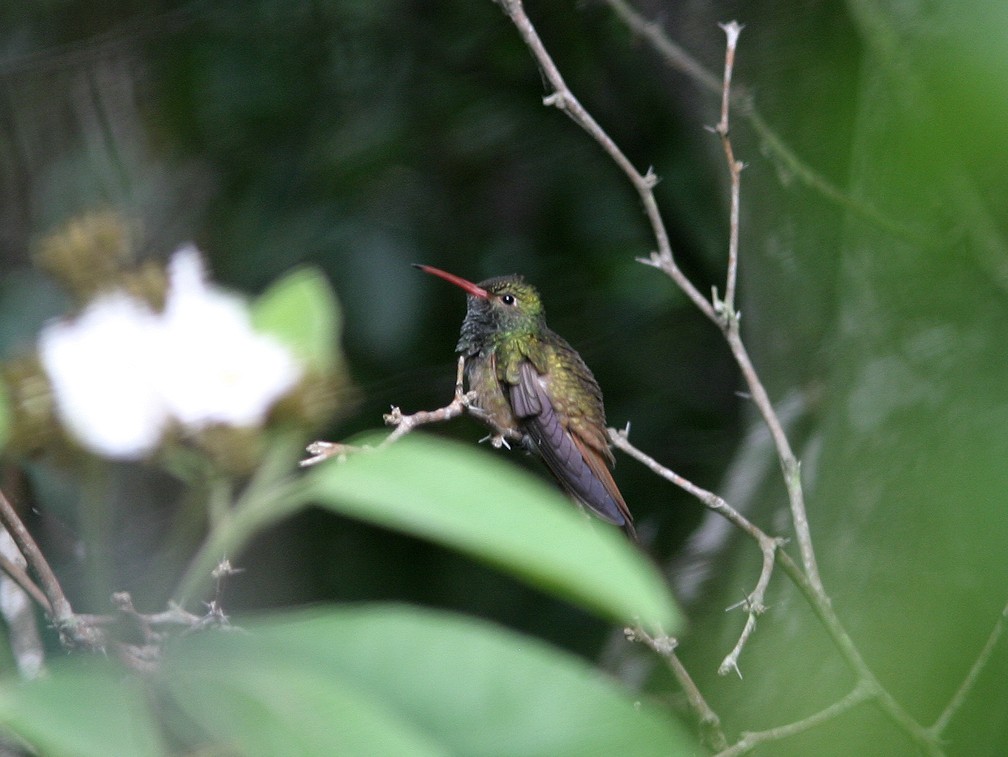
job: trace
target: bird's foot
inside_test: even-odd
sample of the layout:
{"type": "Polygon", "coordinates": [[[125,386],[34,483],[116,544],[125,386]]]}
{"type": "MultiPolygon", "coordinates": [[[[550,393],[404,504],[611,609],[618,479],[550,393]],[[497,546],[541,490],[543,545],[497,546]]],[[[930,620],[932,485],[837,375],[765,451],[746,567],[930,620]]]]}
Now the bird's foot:
{"type": "Polygon", "coordinates": [[[489,441],[492,446],[496,449],[503,447],[509,450],[512,448],[502,433],[488,435],[478,441],[481,443],[489,441]]]}

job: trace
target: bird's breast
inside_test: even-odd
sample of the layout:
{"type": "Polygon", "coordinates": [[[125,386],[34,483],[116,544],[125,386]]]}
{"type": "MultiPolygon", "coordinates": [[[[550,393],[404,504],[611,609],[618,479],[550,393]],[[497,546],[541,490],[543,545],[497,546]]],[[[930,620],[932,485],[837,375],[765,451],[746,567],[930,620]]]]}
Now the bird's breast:
{"type": "Polygon", "coordinates": [[[478,405],[492,420],[497,427],[518,431],[518,425],[514,417],[510,403],[505,394],[497,374],[496,360],[494,352],[486,356],[478,355],[468,358],[466,362],[466,374],[470,390],[476,392],[478,405]]]}

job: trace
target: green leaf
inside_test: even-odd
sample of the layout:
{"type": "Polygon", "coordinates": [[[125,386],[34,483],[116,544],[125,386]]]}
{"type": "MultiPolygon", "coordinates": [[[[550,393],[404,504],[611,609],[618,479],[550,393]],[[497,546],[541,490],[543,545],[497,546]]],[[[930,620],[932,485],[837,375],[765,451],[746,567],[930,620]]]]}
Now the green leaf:
{"type": "Polygon", "coordinates": [[[168,754],[140,683],[118,667],[101,660],[69,660],[65,664],[54,666],[47,678],[30,682],[7,679],[0,683],[0,724],[32,746],[38,753],[50,756],[105,757],[109,755],[156,756],[168,754]]]}
{"type": "Polygon", "coordinates": [[[204,633],[185,638],[166,659],[166,684],[180,706],[213,736],[238,745],[241,754],[538,755],[632,754],[636,756],[696,754],[696,747],[673,717],[651,703],[638,701],[618,684],[579,659],[534,640],[486,623],[441,612],[394,605],[372,606],[300,613],[242,625],[246,633],[204,633]]]}
{"type": "Polygon", "coordinates": [[[292,271],[277,281],[254,302],[252,308],[253,323],[258,330],[275,336],[287,345],[305,365],[322,373],[328,373],[337,368],[341,360],[338,348],[342,319],[339,305],[331,286],[322,272],[314,267],[303,267],[292,271]]]}
{"type": "Polygon", "coordinates": [[[652,562],[614,527],[584,517],[558,491],[487,452],[456,443],[414,434],[385,449],[354,454],[345,463],[328,463],[313,469],[305,479],[311,496],[329,509],[430,539],[458,549],[500,567],[562,597],[592,609],[622,623],[642,622],[671,633],[678,624],[678,614],[667,586],[652,562]]]}
{"type": "Polygon", "coordinates": [[[184,650],[172,663],[166,679],[179,707],[215,741],[238,746],[237,753],[250,756],[356,754],[413,755],[418,756],[442,754],[421,731],[377,699],[336,677],[321,661],[295,653],[281,640],[277,646],[263,647],[260,640],[238,634],[204,634],[194,648],[184,650]]]}

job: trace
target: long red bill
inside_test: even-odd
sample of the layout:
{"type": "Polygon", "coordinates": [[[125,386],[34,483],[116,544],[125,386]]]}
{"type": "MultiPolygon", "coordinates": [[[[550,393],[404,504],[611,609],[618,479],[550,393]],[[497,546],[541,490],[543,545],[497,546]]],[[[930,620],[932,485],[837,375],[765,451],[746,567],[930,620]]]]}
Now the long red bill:
{"type": "Polygon", "coordinates": [[[420,264],[413,264],[414,267],[426,273],[434,275],[443,279],[461,288],[471,295],[483,298],[489,298],[489,292],[475,284],[465,279],[437,268],[431,266],[420,264]]]}

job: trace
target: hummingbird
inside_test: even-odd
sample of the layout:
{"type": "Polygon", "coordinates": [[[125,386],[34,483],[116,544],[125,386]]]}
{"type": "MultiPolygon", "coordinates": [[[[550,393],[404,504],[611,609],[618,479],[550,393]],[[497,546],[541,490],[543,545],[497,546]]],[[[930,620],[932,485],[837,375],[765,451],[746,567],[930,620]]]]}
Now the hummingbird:
{"type": "Polygon", "coordinates": [[[637,541],[631,514],[609,470],[615,461],[608,444],[603,397],[596,379],[579,354],[564,339],[547,327],[539,292],[519,275],[493,277],[477,284],[437,268],[417,263],[414,267],[452,283],[467,292],[467,308],[456,350],[464,356],[466,380],[479,408],[495,428],[519,434],[528,448],[536,450],[562,488],[576,501],[605,521],[621,527],[633,541],[637,541]]]}

